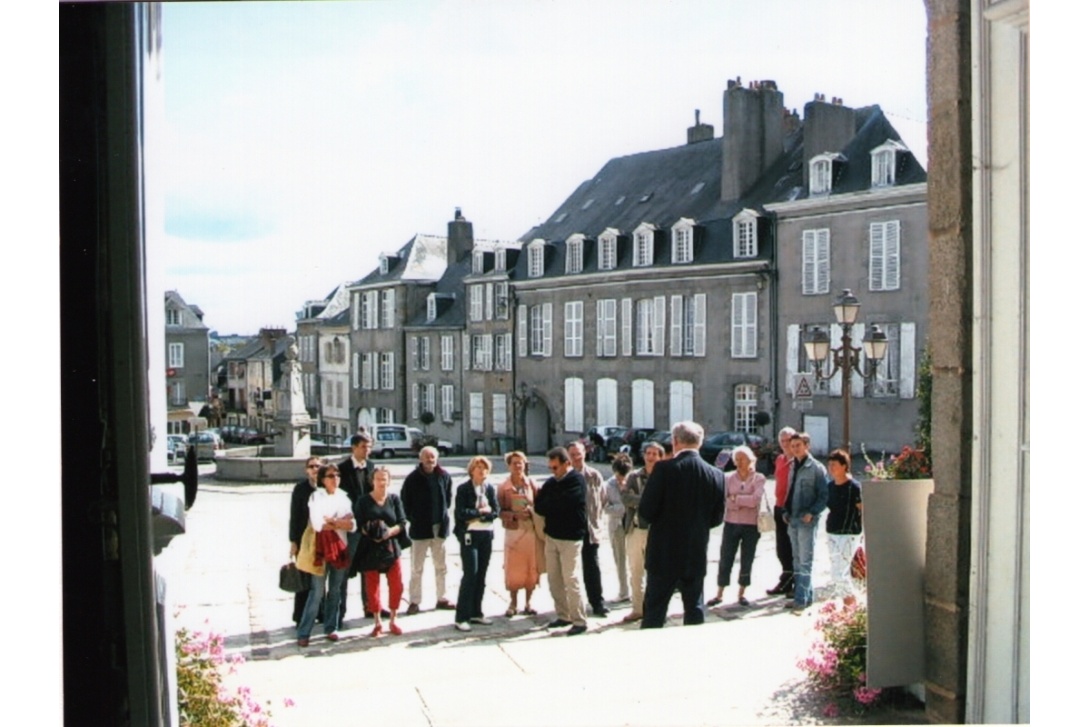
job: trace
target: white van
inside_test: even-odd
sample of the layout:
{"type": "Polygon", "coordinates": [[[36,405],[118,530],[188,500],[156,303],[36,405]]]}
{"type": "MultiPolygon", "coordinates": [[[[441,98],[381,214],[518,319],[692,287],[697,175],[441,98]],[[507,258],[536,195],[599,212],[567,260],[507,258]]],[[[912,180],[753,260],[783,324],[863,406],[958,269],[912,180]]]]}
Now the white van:
{"type": "Polygon", "coordinates": [[[375,457],[391,458],[399,455],[411,457],[415,456],[414,441],[409,427],[402,424],[376,424],[371,426],[371,433],[374,439],[372,452],[375,457]]]}

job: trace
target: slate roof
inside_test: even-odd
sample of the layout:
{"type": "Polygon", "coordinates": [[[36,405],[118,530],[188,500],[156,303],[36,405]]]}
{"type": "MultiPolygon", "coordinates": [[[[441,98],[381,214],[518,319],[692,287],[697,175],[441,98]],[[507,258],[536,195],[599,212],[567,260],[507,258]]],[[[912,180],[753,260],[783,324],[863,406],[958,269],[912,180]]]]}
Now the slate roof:
{"type": "Polygon", "coordinates": [[[408,327],[441,328],[459,328],[464,327],[466,316],[464,279],[472,273],[472,255],[466,255],[454,265],[449,266],[437,283],[434,292],[437,298],[436,318],[432,321],[428,322],[426,307],[406,323],[408,327]]]}
{"type": "Polygon", "coordinates": [[[417,233],[395,253],[386,253],[389,259],[388,272],[383,274],[378,266],[363,278],[352,283],[353,286],[364,285],[386,282],[435,282],[441,278],[446,267],[447,257],[447,237],[417,233]]]}

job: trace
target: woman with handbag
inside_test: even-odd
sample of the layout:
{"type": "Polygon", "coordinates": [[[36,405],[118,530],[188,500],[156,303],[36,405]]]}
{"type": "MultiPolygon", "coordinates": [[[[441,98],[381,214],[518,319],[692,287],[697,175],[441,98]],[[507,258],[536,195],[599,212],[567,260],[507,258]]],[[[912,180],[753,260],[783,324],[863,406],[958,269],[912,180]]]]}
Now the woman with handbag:
{"type": "Polygon", "coordinates": [[[456,491],[454,502],[455,535],[460,545],[463,575],[459,591],[455,617],[455,628],[460,631],[470,631],[470,624],[491,625],[491,620],[484,617],[482,607],[487,571],[491,555],[493,540],[492,524],[500,512],[495,489],[486,479],[491,470],[491,462],[483,456],[474,456],[466,466],[471,479],[460,485],[456,491]]]}
{"type": "Polygon", "coordinates": [[[739,546],[741,546],[741,562],[738,580],[738,605],[748,606],[749,602],[744,595],[746,588],[750,585],[752,568],[760,533],[757,526],[758,516],[766,482],[765,476],[754,469],[756,458],[749,446],[742,445],[734,449],[731,455],[736,469],[726,475],[724,523],[717,580],[718,590],[716,596],[707,603],[709,607],[722,603],[724,590],[730,583],[730,575],[739,546]]]}
{"type": "Polygon", "coordinates": [[[361,523],[363,535],[356,557],[356,569],[363,573],[367,610],[374,615],[374,626],[370,635],[377,638],[383,634],[382,610],[380,600],[380,574],[385,574],[388,587],[389,633],[400,636],[402,632],[396,621],[403,591],[400,557],[404,543],[407,539],[407,520],[404,507],[398,495],[388,492],[391,476],[389,469],[379,466],[373,471],[373,491],[361,495],[356,504],[355,511],[357,522],[361,523]]]}
{"type": "Polygon", "coordinates": [[[510,604],[505,614],[509,618],[517,614],[517,596],[520,589],[525,589],[525,615],[537,615],[531,604],[532,594],[538,583],[543,564],[537,560],[537,541],[532,514],[537,489],[526,473],[528,462],[526,455],[520,451],[512,451],[504,457],[510,473],[497,490],[500,517],[504,530],[504,565],[505,585],[510,595],[510,604]]]}
{"type": "Polygon", "coordinates": [[[311,574],[311,586],[303,613],[297,628],[298,646],[307,647],[322,596],[326,592],[323,620],[324,633],[331,642],[339,639],[337,632],[340,622],[340,586],[347,573],[348,562],[346,533],[356,529],[351,503],[346,493],[339,488],[339,474],[336,466],[326,464],[318,469],[318,480],[321,486],[310,497],[308,503],[309,521],[303,535],[296,567],[311,574]]]}
{"type": "Polygon", "coordinates": [[[852,562],[862,538],[862,503],[860,483],[850,476],[850,456],[844,449],[837,449],[828,455],[828,471],[832,481],[828,489],[828,513],[826,523],[827,540],[834,597],[843,597],[846,603],[853,603],[857,594],[857,588],[851,574],[852,562]]]}

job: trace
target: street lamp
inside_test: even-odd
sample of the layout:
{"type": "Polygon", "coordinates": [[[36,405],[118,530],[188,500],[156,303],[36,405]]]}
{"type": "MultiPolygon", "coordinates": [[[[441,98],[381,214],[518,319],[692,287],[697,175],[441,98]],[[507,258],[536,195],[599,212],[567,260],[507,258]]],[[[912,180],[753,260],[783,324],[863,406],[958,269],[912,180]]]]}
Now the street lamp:
{"type": "Polygon", "coordinates": [[[842,378],[843,420],[843,441],[846,448],[851,454],[850,426],[851,376],[853,370],[868,381],[876,376],[878,362],[885,357],[888,346],[888,340],[884,332],[876,325],[870,325],[865,334],[860,348],[852,345],[851,326],[855,323],[861,306],[859,301],[849,289],[844,289],[834,303],[833,307],[837,322],[842,327],[841,344],[839,348],[830,348],[830,336],[823,330],[814,327],[805,333],[803,342],[806,354],[813,366],[817,380],[829,379],[840,371],[842,378]],[[822,364],[831,352],[833,369],[828,375],[823,373],[822,364]]]}

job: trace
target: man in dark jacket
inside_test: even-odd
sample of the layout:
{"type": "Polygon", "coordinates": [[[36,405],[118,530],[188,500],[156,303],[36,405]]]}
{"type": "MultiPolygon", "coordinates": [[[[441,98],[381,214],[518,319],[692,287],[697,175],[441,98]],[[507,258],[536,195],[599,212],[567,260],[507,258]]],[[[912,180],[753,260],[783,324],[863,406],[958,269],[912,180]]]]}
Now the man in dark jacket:
{"type": "Polygon", "coordinates": [[[587,632],[583,590],[579,567],[583,542],[588,529],[586,494],[586,484],[583,476],[572,468],[568,453],[563,447],[555,447],[547,453],[548,465],[553,474],[541,487],[534,504],[535,511],[545,519],[545,560],[550,591],[556,608],[557,618],[549,624],[549,628],[571,627],[567,632],[569,636],[587,632]]]}
{"type": "Polygon", "coordinates": [[[703,428],[694,422],[682,421],[672,427],[673,458],[658,463],[651,474],[638,508],[639,517],[650,523],[646,552],[647,588],[644,599],[644,615],[640,628],[660,628],[664,625],[670,600],[675,590],[680,590],[684,606],[685,625],[704,623],[703,585],[706,573],[709,531],[723,521],[725,502],[723,473],[702,460],[698,451],[703,439],[703,428]]]}
{"type": "Polygon", "coordinates": [[[810,454],[810,436],[804,432],[797,432],[789,438],[794,458],[790,465],[789,488],[785,505],[784,519],[787,524],[792,547],[794,574],[794,599],[784,605],[798,616],[813,603],[813,592],[811,580],[813,555],[816,543],[818,521],[828,502],[828,481],[826,468],[810,454]]]}
{"type": "Polygon", "coordinates": [[[452,501],[452,481],[448,472],[438,465],[438,449],[428,445],[420,450],[418,467],[406,477],[400,494],[409,522],[409,535],[412,541],[411,550],[412,571],[409,588],[410,604],[406,613],[412,615],[419,613],[422,596],[422,581],[425,559],[430,551],[435,573],[437,609],[450,611],[456,607],[445,597],[447,568],[445,542],[450,532],[450,509],[452,501]]]}
{"type": "MultiPolygon", "coordinates": [[[[371,492],[373,488],[374,463],[368,458],[373,446],[373,437],[363,429],[350,438],[351,452],[350,456],[338,464],[338,472],[340,476],[339,488],[346,492],[354,508],[360,497],[371,492]]],[[[362,533],[358,528],[347,534],[350,562],[354,561],[362,533]]],[[[347,606],[347,590],[349,578],[355,575],[351,572],[341,582],[341,622],[344,623],[347,606]]],[[[372,614],[367,611],[365,589],[361,587],[361,593],[364,615],[369,618],[372,614]]]]}
{"type": "MultiPolygon", "coordinates": [[[[306,477],[296,484],[291,494],[289,526],[290,557],[295,558],[298,554],[303,534],[306,528],[309,516],[309,499],[318,486],[317,475],[321,462],[320,458],[312,456],[306,460],[306,477]]],[[[304,590],[295,594],[292,620],[297,626],[302,615],[310,590],[304,590]]],[[[324,610],[324,604],[320,604],[318,615],[319,621],[324,610]]]]}

